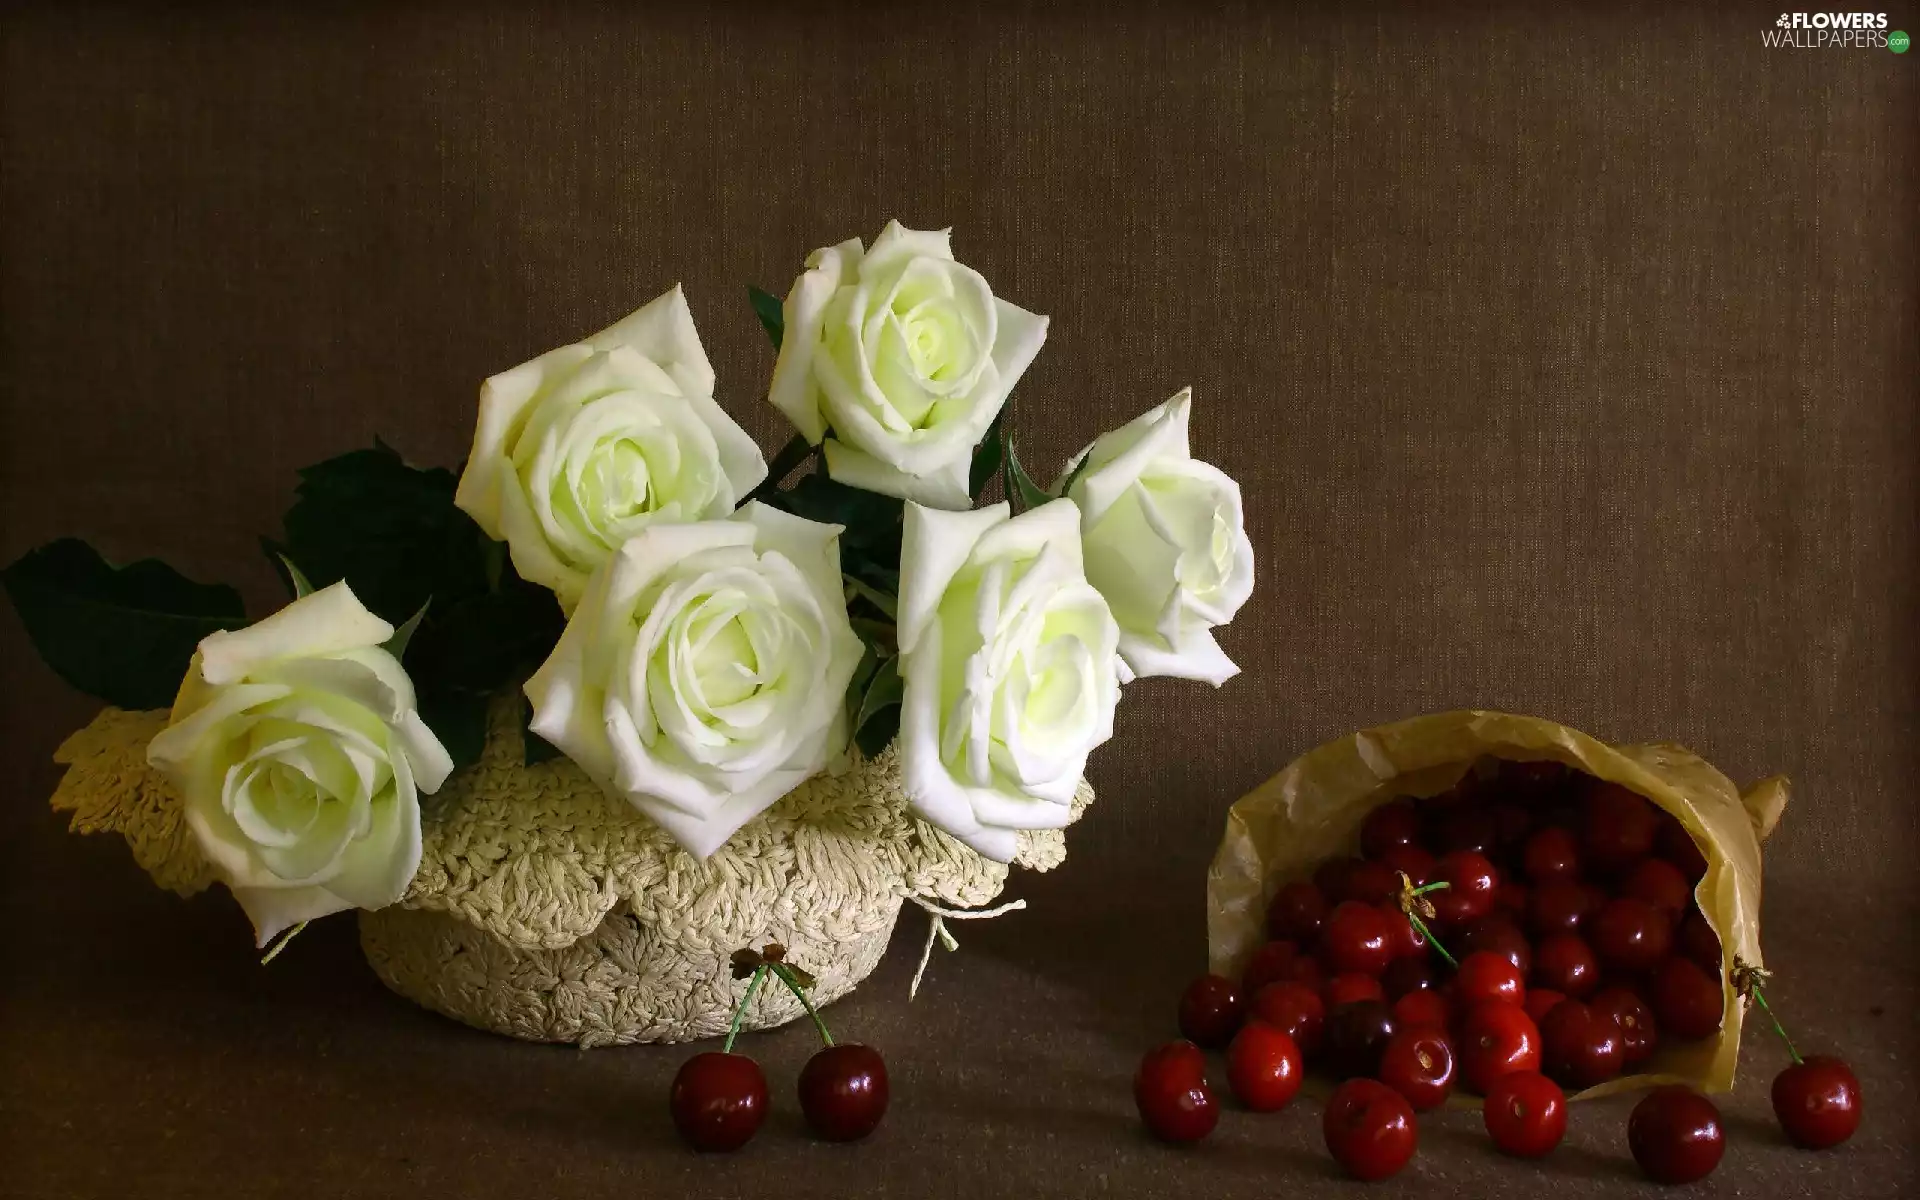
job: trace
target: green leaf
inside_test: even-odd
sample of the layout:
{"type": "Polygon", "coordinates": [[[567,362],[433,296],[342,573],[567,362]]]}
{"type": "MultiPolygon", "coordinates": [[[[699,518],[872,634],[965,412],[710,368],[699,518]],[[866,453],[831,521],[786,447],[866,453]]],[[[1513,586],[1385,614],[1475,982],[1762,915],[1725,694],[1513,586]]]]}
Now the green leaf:
{"type": "Polygon", "coordinates": [[[480,759],[486,743],[489,701],[488,693],[451,689],[432,696],[421,696],[419,709],[422,719],[443,745],[456,768],[472,765],[480,759]]]}
{"type": "Polygon", "coordinates": [[[897,626],[890,620],[884,621],[861,617],[851,617],[850,622],[852,629],[868,648],[883,657],[889,657],[897,653],[897,626]]]}
{"type": "MultiPolygon", "coordinates": [[[[431,606],[431,597],[408,620],[397,628],[394,634],[384,645],[385,649],[396,658],[404,659],[409,644],[431,606]]],[[[297,572],[290,561],[288,568],[297,572]]]]}
{"type": "Polygon", "coordinates": [[[814,457],[819,448],[807,442],[803,435],[796,434],[781,449],[770,464],[766,478],[742,500],[742,504],[751,500],[767,501],[793,471],[814,457]]]}
{"type": "Polygon", "coordinates": [[[748,288],[752,305],[776,350],[780,349],[783,341],[784,311],[782,299],[754,286],[748,288]]]}
{"type": "Polygon", "coordinates": [[[530,725],[534,712],[532,704],[523,698],[522,709],[523,765],[532,766],[563,756],[563,752],[531,729],[530,725]]]}
{"type": "Polygon", "coordinates": [[[856,597],[863,599],[884,614],[890,620],[897,619],[897,595],[883,591],[861,578],[843,575],[849,590],[856,597]]]}
{"type": "Polygon", "coordinates": [[[0,578],[38,653],[69,684],[112,705],[134,710],[170,707],[200,640],[214,632],[242,627],[247,623],[239,593],[227,586],[195,583],[158,560],[146,559],[115,569],[82,540],[62,539],[31,551],[0,572],[0,578]]]}
{"type": "Polygon", "coordinates": [[[896,735],[904,689],[896,656],[880,662],[867,688],[854,723],[856,743],[867,757],[877,756],[896,735]]]}
{"type": "Polygon", "coordinates": [[[1012,438],[1008,436],[1006,444],[1005,473],[1007,481],[1006,491],[1009,500],[1014,502],[1020,511],[1029,510],[1051,502],[1055,497],[1033,482],[1020,464],[1012,438]]]}
{"type": "Polygon", "coordinates": [[[855,574],[847,566],[849,559],[857,559],[897,573],[903,524],[904,501],[851,487],[818,473],[801,478],[792,489],[767,496],[767,501],[784,510],[815,521],[842,525],[845,530],[841,537],[843,570],[855,574]]]}
{"type": "Polygon", "coordinates": [[[988,483],[1001,469],[1005,451],[1005,443],[1003,425],[1007,410],[1003,407],[990,426],[985,436],[974,452],[969,475],[969,492],[975,503],[979,501],[988,483]]]}
{"type": "Polygon", "coordinates": [[[302,470],[296,500],[286,516],[283,554],[300,565],[314,586],[325,586],[344,578],[367,608],[394,624],[404,622],[432,596],[445,605],[460,597],[485,591],[488,583],[488,539],[453,502],[457,479],[449,470],[410,468],[390,447],[380,446],[370,450],[353,451],[302,470]]]}
{"type": "Polygon", "coordinates": [[[1090,446],[1087,451],[1083,452],[1072,464],[1070,470],[1058,489],[1058,496],[1064,497],[1069,495],[1073,486],[1086,470],[1092,458],[1090,446]]]}
{"type": "MultiPolygon", "coordinates": [[[[277,555],[285,569],[296,600],[312,594],[315,589],[312,584],[296,564],[284,554],[277,555]]],[[[417,615],[413,620],[417,621],[417,615]]]]}
{"type": "Polygon", "coordinates": [[[519,684],[550,655],[566,622],[552,593],[510,573],[499,591],[471,595],[447,605],[437,605],[432,618],[421,625],[408,647],[407,666],[423,694],[446,690],[488,693],[519,684]]]}

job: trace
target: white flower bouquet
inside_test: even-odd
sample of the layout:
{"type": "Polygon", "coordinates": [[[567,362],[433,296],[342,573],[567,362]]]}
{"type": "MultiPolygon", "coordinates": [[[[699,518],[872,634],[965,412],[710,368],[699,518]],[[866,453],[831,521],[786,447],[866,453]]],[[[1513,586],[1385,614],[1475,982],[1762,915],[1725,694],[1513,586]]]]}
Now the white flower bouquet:
{"type": "MultiPolygon", "coordinates": [[[[583,1042],[684,1039],[718,1032],[732,1007],[729,950],[779,940],[815,975],[821,1002],[847,991],[875,965],[903,900],[948,917],[992,900],[1011,862],[1045,870],[1064,857],[1063,830],[1092,798],[1083,776],[1089,752],[1109,738],[1122,685],[1149,674],[1222,682],[1237,671],[1212,638],[1250,594],[1253,562],[1236,484],[1189,453],[1186,392],[1088,445],[1045,490],[1022,469],[1005,422],[1010,394],[1044,342],[1048,321],[1005,301],[951,253],[948,235],[887,225],[870,249],[855,240],[814,252],[784,302],[756,290],[751,299],[780,353],[768,397],[799,430],[771,464],[715,399],[715,377],[678,287],[603,332],[487,379],[463,470],[415,469],[382,444],[306,468],[281,538],[265,544],[294,599],[251,625],[233,588],[195,583],[152,559],[117,568],[72,538],[29,552],[0,576],[40,654],[66,681],[112,706],[59,750],[70,769],[55,799],[81,831],[120,831],[158,883],[184,893],[224,883],[273,954],[309,920],[357,909],[369,961],[400,992],[470,1023],[523,1037],[583,1042]]],[[[769,989],[747,1022],[764,1026],[800,1013],[769,989]]]]}

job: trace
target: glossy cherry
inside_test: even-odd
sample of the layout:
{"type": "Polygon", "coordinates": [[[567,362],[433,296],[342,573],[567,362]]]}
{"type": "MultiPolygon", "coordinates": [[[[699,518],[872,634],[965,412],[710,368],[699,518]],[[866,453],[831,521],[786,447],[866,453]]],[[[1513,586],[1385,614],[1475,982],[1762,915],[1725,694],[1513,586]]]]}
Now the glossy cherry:
{"type": "Polygon", "coordinates": [[[1432,958],[1406,956],[1395,959],[1381,975],[1380,982],[1387,998],[1396,1001],[1410,992],[1433,989],[1440,984],[1439,973],[1432,958]]]}
{"type": "Polygon", "coordinates": [[[1683,918],[1676,936],[1676,947],[1678,952],[1717,977],[1723,972],[1722,949],[1720,939],[1702,913],[1696,907],[1683,918]]]}
{"type": "Polygon", "coordinates": [[[1537,1026],[1519,1005],[1500,1002],[1482,1002],[1467,1010],[1455,1043],[1460,1082],[1469,1090],[1483,1095],[1493,1080],[1501,1075],[1517,1071],[1538,1071],[1541,1063],[1541,1042],[1537,1026]]]}
{"type": "Polygon", "coordinates": [[[1323,1038],[1321,1056],[1328,1070],[1337,1078],[1376,1075],[1385,1046],[1397,1030],[1390,1007],[1380,1000],[1364,1000],[1330,1010],[1323,1038]]]}
{"type": "Polygon", "coordinates": [[[1619,890],[1622,896],[1645,901],[1668,916],[1669,922],[1676,925],[1693,906],[1692,887],[1677,866],[1660,858],[1647,858],[1633,867],[1621,882],[1619,890]]]}
{"type": "Polygon", "coordinates": [[[1367,813],[1361,824],[1361,850],[1366,859],[1382,860],[1393,849],[1420,844],[1422,834],[1422,820],[1412,800],[1404,797],[1379,806],[1367,813]]]}
{"type": "Polygon", "coordinates": [[[1244,1013],[1242,994],[1231,981],[1219,975],[1209,974],[1197,978],[1183,991],[1178,1008],[1179,1030],[1185,1038],[1204,1048],[1215,1049],[1226,1046],[1240,1027],[1244,1013]]]}
{"type": "Polygon", "coordinates": [[[1438,860],[1431,852],[1417,845],[1408,845],[1394,848],[1379,859],[1381,863],[1398,873],[1405,873],[1416,886],[1431,882],[1438,860]]]}
{"type": "Polygon", "coordinates": [[[1582,938],[1573,934],[1555,934],[1544,939],[1535,945],[1531,981],[1537,986],[1559,992],[1571,998],[1584,998],[1598,988],[1600,975],[1598,962],[1592,950],[1582,938]]]}
{"type": "Polygon", "coordinates": [[[1528,1014],[1538,1025],[1553,1008],[1567,998],[1563,993],[1550,989],[1534,987],[1527,990],[1522,1006],[1528,1014]]]}
{"type": "Polygon", "coordinates": [[[1362,973],[1378,976],[1393,958],[1392,927],[1384,911],[1372,904],[1349,901],[1339,905],[1329,917],[1322,933],[1320,948],[1322,958],[1335,973],[1362,973]]]}
{"type": "Polygon", "coordinates": [[[1308,881],[1285,884],[1274,894],[1267,911],[1268,938],[1311,946],[1317,941],[1330,907],[1325,896],[1318,887],[1308,881]]]}
{"type": "Polygon", "coordinates": [[[698,1151],[720,1152],[736,1150],[752,1138],[766,1118],[769,1107],[767,1082],[759,1065],[748,1056],[726,1052],[705,1052],[688,1059],[679,1069],[671,1086],[669,1108],[674,1123],[683,1140],[698,1151]]]}
{"type": "Polygon", "coordinates": [[[1400,891],[1399,872],[1383,863],[1376,861],[1364,861],[1355,865],[1347,874],[1345,891],[1341,899],[1370,905],[1378,905],[1390,902],[1400,891]]]}
{"type": "Polygon", "coordinates": [[[1389,948],[1394,962],[1409,958],[1424,961],[1429,957],[1427,940],[1412,923],[1407,913],[1392,903],[1379,906],[1390,931],[1389,948]]]}
{"type": "Polygon", "coordinates": [[[1297,1043],[1286,1033],[1257,1019],[1246,1023],[1232,1041],[1227,1053],[1228,1082],[1233,1092],[1248,1109],[1261,1112],[1275,1111],[1287,1105],[1299,1091],[1304,1075],[1303,1057],[1297,1043]]]}
{"type": "Polygon", "coordinates": [[[1449,941],[1448,947],[1461,959],[1478,952],[1490,952],[1505,958],[1519,970],[1523,977],[1531,970],[1532,943],[1515,923],[1515,918],[1507,913],[1495,912],[1470,923],[1449,941]]]}
{"type": "Polygon", "coordinates": [[[1289,1035],[1305,1059],[1311,1059],[1318,1053],[1324,1031],[1326,1011],[1323,999],[1315,989],[1299,982],[1284,981],[1266,985],[1256,996],[1251,1016],[1289,1035]]]}
{"type": "Polygon", "coordinates": [[[1590,791],[1583,806],[1581,830],[1581,848],[1585,864],[1600,877],[1623,872],[1651,853],[1659,826],[1657,809],[1643,797],[1617,784],[1600,783],[1590,791]]]}
{"type": "Polygon", "coordinates": [[[1449,886],[1426,894],[1436,913],[1436,921],[1444,927],[1459,928],[1476,919],[1484,916],[1492,910],[1497,880],[1496,868],[1484,855],[1473,851],[1458,851],[1443,856],[1436,865],[1435,882],[1445,881],[1449,886]]]}
{"type": "Polygon", "coordinates": [[[1604,904],[1604,896],[1591,886],[1575,882],[1557,881],[1537,886],[1530,893],[1527,914],[1528,927],[1536,937],[1547,937],[1555,934],[1580,932],[1591,917],[1604,904]]]}
{"type": "Polygon", "coordinates": [[[1600,990],[1589,1002],[1590,1007],[1613,1018],[1620,1028],[1622,1049],[1622,1070],[1631,1069],[1649,1058],[1657,1047],[1659,1040],[1658,1026],[1651,1008],[1639,994],[1630,988],[1614,986],[1600,990]]]}
{"type": "MultiPolygon", "coordinates": [[[[1295,942],[1284,940],[1271,940],[1258,947],[1242,972],[1240,992],[1243,996],[1255,994],[1268,983],[1297,976],[1297,963],[1313,960],[1301,953],[1295,942]]],[[[1316,964],[1314,983],[1319,982],[1316,964]]]]}
{"type": "Polygon", "coordinates": [[[1567,1121],[1565,1098],[1562,1089],[1550,1079],[1538,1072],[1524,1071],[1504,1074],[1490,1082],[1483,1106],[1483,1117],[1488,1133],[1496,1148],[1505,1154],[1526,1158],[1542,1157],[1555,1148],[1564,1137],[1567,1121]]]}
{"type": "Polygon", "coordinates": [[[829,1141],[851,1141],[866,1137],[878,1126],[886,1111],[890,1096],[888,1075],[881,1055],[870,1047],[855,1043],[838,1043],[816,1052],[803,1067],[798,1084],[799,1102],[807,1123],[818,1136],[829,1141]]]}
{"type": "Polygon", "coordinates": [[[1525,980],[1519,968],[1508,958],[1491,951],[1482,950],[1466,955],[1461,961],[1454,982],[1454,997],[1457,1004],[1466,1007],[1484,1001],[1498,1001],[1518,1005],[1522,1003],[1525,991],[1525,980]]]}
{"type": "Polygon", "coordinates": [[[1218,1121],[1218,1107],[1205,1077],[1205,1058],[1199,1047],[1185,1040],[1168,1043],[1146,1053],[1134,1078],[1134,1098],[1143,1121],[1153,1135],[1168,1142],[1191,1142],[1207,1136],[1218,1121]]]}
{"type": "Polygon", "coordinates": [[[1716,1107],[1701,1094],[1679,1084],[1654,1088],[1633,1108],[1628,1127],[1628,1140],[1631,1153],[1645,1175],[1657,1182],[1673,1185],[1695,1181],[1711,1173],[1724,1153],[1724,1135],[1716,1107]]]}
{"type": "Polygon", "coordinates": [[[1466,804],[1454,808],[1440,815],[1430,824],[1427,840],[1443,855],[1468,851],[1490,858],[1497,852],[1500,842],[1499,820],[1491,809],[1473,804],[1466,804]]]}
{"type": "Polygon", "coordinates": [[[1400,1028],[1384,1047],[1378,1069],[1378,1078],[1405,1097],[1416,1111],[1425,1111],[1443,1104],[1452,1090],[1455,1066],[1452,1043],[1444,1030],[1428,1026],[1400,1028]]]}
{"type": "Polygon", "coordinates": [[[1595,1086],[1617,1076],[1622,1068],[1625,1052],[1622,1030],[1612,1014],[1575,1000],[1567,1000],[1554,1007],[1540,1024],[1543,1072],[1564,1086],[1579,1089],[1595,1086]]]}
{"type": "Polygon", "coordinates": [[[1664,912],[1646,901],[1628,897],[1619,897],[1608,902],[1593,919],[1589,939],[1602,964],[1611,971],[1632,974],[1651,970],[1667,957],[1672,943],[1671,924],[1664,912]]]}
{"type": "Polygon", "coordinates": [[[1365,1000],[1383,1000],[1387,998],[1379,978],[1370,974],[1347,973],[1331,977],[1323,987],[1322,994],[1328,1010],[1332,1011],[1346,1005],[1365,1000]]]}
{"type": "Polygon", "coordinates": [[[1578,882],[1580,871],[1578,840],[1570,830],[1548,826],[1533,833],[1524,846],[1522,853],[1523,871],[1529,881],[1536,886],[1559,882],[1578,882]]]}
{"type": "Polygon", "coordinates": [[[1323,1114],[1323,1136],[1329,1152],[1350,1176],[1365,1181],[1384,1179],[1398,1172],[1411,1158],[1417,1145],[1417,1129],[1413,1108],[1401,1094],[1374,1079],[1352,1079],[1335,1090],[1323,1114]]]}
{"type": "Polygon", "coordinates": [[[1809,1149],[1825,1149],[1846,1142],[1858,1128],[1862,1116],[1860,1083],[1852,1070],[1840,1059],[1828,1056],[1810,1056],[1784,1069],[1774,1080],[1771,1093],[1772,1105],[1785,1134],[1797,1145],[1809,1149]]]}
{"type": "Polygon", "coordinates": [[[1356,857],[1329,859],[1316,868],[1312,881],[1322,894],[1330,908],[1346,897],[1348,874],[1362,861],[1356,857]]]}
{"type": "Polygon", "coordinates": [[[1651,978],[1649,999],[1660,1029],[1672,1037],[1683,1039],[1698,1039],[1710,1036],[1721,1027],[1725,996],[1719,982],[1690,960],[1675,957],[1663,962],[1651,978]]]}
{"type": "Polygon", "coordinates": [[[1391,1013],[1397,1029],[1423,1026],[1445,1029],[1452,1014],[1452,1006],[1449,998],[1437,989],[1422,989],[1405,993],[1393,1002],[1391,1013]]]}

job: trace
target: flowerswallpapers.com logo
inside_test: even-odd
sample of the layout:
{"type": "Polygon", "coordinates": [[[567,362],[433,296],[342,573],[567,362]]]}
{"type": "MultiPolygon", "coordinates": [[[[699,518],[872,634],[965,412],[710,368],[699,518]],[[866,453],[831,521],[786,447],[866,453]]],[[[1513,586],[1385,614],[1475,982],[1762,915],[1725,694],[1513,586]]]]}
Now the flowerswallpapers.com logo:
{"type": "Polygon", "coordinates": [[[1772,29],[1762,30],[1763,45],[1770,48],[1817,49],[1851,49],[1884,48],[1903,54],[1910,44],[1908,35],[1900,30],[1889,31],[1887,14],[1883,13],[1855,12],[1780,13],[1772,29]]]}

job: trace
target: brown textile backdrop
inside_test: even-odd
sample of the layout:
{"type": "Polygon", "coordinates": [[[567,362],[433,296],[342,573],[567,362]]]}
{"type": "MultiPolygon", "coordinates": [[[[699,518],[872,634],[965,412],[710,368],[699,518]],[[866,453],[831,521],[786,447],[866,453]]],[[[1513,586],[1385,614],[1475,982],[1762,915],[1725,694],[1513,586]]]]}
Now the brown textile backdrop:
{"type": "MultiPolygon", "coordinates": [[[[771,451],[787,434],[763,395],[774,358],[745,300],[749,282],[783,292],[811,248],[902,222],[955,228],[955,248],[1008,298],[1053,317],[1052,338],[1016,393],[1021,455],[1047,473],[1082,442],[1192,384],[1195,449],[1244,483],[1261,582],[1223,642],[1246,672],[1220,690],[1157,680],[1135,686],[1091,772],[1101,795],[1060,874],[1018,883],[1035,909],[966,931],[910,1009],[903,984],[924,926],[907,917],[886,968],[832,1016],[894,1062],[896,1111],[871,1145],[827,1151],[799,1136],[789,1090],[809,1033],[754,1038],[783,1111],[746,1155],[697,1161],[671,1141],[661,1095],[683,1051],[530,1048],[466,1031],[387,996],[356,957],[350,920],[327,922],[262,971],[225,896],[183,903],[150,889],[118,844],[68,837],[47,809],[54,745],[92,710],[35,660],[14,617],[0,617],[0,905],[0,1193],[19,1196],[734,1195],[1247,1195],[1331,1187],[1313,1104],[1267,1120],[1233,1112],[1201,1151],[1168,1153],[1137,1133],[1125,1081],[1203,956],[1202,874],[1227,804],[1299,752],[1357,726],[1454,706],[1548,714],[1607,738],[1683,741],[1741,780],[1788,772],[1795,798],[1768,856],[1770,958],[1805,1041],[1855,1058],[1872,1107],[1854,1146],[1816,1158],[1781,1145],[1764,1098],[1780,1049],[1751,1037],[1719,1193],[1892,1196],[1915,1188],[1915,807],[1920,53],[1762,49],[1772,7],[1592,9],[1518,4],[1365,13],[1107,4],[1056,15],[757,3],[677,8],[27,9],[6,16],[0,122],[0,559],[67,532],[240,585],[257,614],[276,599],[255,535],[276,529],[300,465],[385,437],[415,461],[453,465],[465,452],[480,378],[605,324],[683,280],[729,408],[771,451]]],[[[1577,1111],[1570,1145],[1543,1167],[1495,1160],[1469,1114],[1426,1120],[1417,1164],[1382,1195],[1594,1195],[1632,1186],[1618,1104],[1577,1111]]]]}

